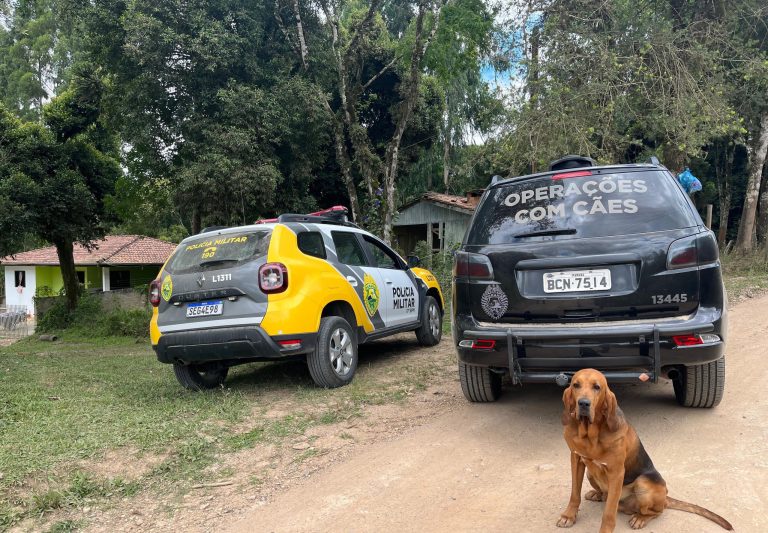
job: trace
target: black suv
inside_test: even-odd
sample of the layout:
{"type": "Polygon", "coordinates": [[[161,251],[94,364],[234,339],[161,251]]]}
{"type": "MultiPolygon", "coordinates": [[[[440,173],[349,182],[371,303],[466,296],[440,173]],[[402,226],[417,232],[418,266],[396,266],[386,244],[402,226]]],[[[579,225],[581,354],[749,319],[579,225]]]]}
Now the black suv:
{"type": "Polygon", "coordinates": [[[672,380],[677,401],[687,407],[713,407],[721,401],[724,384],[724,347],[726,332],[726,300],[716,240],[673,175],[654,158],[652,164],[597,166],[589,159],[571,155],[552,164],[548,172],[507,179],[494,178],[481,200],[455,260],[452,314],[454,341],[458,351],[460,381],[467,400],[478,402],[496,401],[501,391],[501,377],[508,373],[514,384],[555,382],[564,387],[577,370],[591,367],[603,371],[610,382],[657,382],[662,376],[672,380]]]}

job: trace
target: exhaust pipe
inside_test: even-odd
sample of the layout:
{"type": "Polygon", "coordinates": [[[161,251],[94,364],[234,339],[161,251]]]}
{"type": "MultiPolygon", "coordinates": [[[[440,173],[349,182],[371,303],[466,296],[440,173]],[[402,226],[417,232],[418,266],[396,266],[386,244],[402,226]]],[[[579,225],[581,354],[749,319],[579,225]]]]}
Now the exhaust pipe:
{"type": "Polygon", "coordinates": [[[665,374],[668,379],[673,381],[678,380],[681,378],[681,374],[679,370],[678,369],[673,367],[665,371],[665,374]]]}

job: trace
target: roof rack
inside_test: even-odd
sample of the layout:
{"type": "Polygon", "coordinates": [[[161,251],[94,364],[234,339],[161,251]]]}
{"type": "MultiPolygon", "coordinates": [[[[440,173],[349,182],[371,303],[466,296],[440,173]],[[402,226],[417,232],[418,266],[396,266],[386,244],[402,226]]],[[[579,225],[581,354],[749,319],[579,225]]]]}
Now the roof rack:
{"type": "Polygon", "coordinates": [[[312,213],[304,214],[283,214],[276,218],[256,220],[255,224],[296,222],[303,223],[316,223],[335,224],[358,228],[358,226],[347,219],[348,209],[343,206],[333,206],[333,207],[312,213]]]}
{"type": "Polygon", "coordinates": [[[596,161],[589,157],[577,155],[568,155],[550,163],[549,168],[550,171],[554,171],[578,168],[594,166],[597,166],[596,161]]]}

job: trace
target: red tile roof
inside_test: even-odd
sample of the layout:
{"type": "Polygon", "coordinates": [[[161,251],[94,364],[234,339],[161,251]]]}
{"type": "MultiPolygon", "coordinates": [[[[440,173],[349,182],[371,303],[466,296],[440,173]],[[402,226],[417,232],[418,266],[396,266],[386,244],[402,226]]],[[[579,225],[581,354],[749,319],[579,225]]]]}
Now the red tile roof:
{"type": "MultiPolygon", "coordinates": [[[[74,254],[75,265],[80,266],[90,265],[97,266],[136,265],[162,265],[176,248],[176,244],[170,243],[149,237],[137,235],[113,235],[96,242],[96,247],[90,251],[79,245],[74,246],[74,254]]],[[[0,259],[0,265],[41,265],[58,266],[59,262],[55,247],[51,246],[11,255],[0,259]]]]}

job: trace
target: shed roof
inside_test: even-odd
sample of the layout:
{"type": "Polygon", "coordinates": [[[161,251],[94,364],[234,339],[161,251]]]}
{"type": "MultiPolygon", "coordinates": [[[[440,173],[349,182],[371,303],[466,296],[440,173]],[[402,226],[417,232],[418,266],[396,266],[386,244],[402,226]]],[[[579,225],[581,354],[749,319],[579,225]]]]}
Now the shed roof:
{"type": "MultiPolygon", "coordinates": [[[[81,245],[75,244],[73,253],[76,266],[106,266],[159,265],[163,264],[175,249],[177,244],[170,243],[153,238],[139,235],[110,235],[101,240],[96,241],[94,248],[90,251],[81,245]]],[[[58,266],[59,262],[57,253],[54,245],[0,258],[0,265],[31,265],[58,266]]]]}
{"type": "Polygon", "coordinates": [[[400,207],[400,211],[425,200],[439,205],[448,206],[465,210],[470,216],[474,211],[477,204],[474,202],[467,196],[459,196],[435,192],[426,192],[420,197],[400,207]]]}

